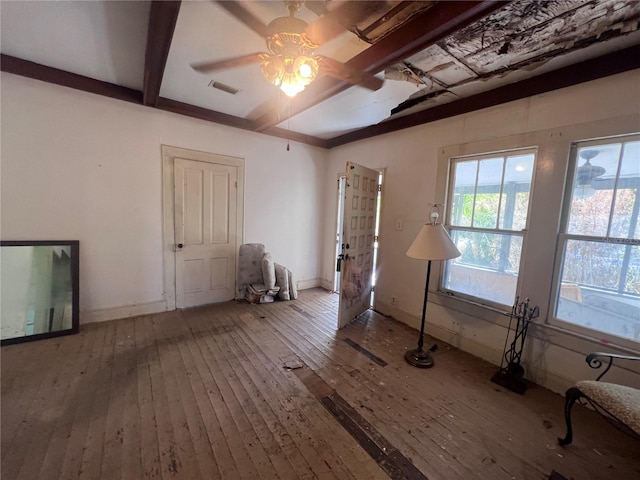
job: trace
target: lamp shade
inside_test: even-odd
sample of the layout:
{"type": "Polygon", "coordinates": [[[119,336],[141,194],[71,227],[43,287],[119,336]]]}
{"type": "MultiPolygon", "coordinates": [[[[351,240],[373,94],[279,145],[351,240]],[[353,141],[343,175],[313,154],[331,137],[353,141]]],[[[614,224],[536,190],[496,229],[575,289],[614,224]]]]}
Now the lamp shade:
{"type": "Polygon", "coordinates": [[[455,258],[461,255],[459,251],[442,225],[435,223],[426,223],[422,228],[407,251],[406,255],[413,258],[427,260],[443,260],[455,258]]]}

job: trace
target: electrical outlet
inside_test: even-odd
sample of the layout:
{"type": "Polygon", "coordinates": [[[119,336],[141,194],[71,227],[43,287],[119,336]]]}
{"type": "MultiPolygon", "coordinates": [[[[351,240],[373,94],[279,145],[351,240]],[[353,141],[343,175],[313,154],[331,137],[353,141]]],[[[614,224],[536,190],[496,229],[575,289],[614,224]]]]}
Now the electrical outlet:
{"type": "Polygon", "coordinates": [[[397,301],[396,297],[392,297],[391,300],[391,304],[393,305],[397,305],[397,301]]]}
{"type": "Polygon", "coordinates": [[[397,219],[395,229],[398,231],[402,231],[403,229],[403,220],[401,219],[397,219]]]}

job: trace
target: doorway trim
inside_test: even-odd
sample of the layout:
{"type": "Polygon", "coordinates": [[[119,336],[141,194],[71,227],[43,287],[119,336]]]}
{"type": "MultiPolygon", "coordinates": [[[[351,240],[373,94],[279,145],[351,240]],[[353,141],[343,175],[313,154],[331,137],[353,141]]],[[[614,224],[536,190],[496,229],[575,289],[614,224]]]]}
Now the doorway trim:
{"type": "MultiPolygon", "coordinates": [[[[163,282],[164,286],[163,297],[166,303],[166,310],[176,310],[175,238],[174,206],[174,160],[177,158],[235,167],[237,172],[237,187],[236,192],[237,198],[236,229],[235,233],[238,247],[243,243],[244,233],[244,168],[245,160],[241,158],[164,145],[162,145],[162,200],[163,222],[163,282]]],[[[235,274],[236,286],[235,290],[237,291],[237,276],[238,252],[236,248],[236,270],[235,274]]]]}

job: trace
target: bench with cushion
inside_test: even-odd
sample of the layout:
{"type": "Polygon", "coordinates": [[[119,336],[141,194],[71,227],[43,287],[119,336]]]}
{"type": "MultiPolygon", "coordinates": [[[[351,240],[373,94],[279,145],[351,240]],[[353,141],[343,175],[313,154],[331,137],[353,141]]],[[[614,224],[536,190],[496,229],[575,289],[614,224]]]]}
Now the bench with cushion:
{"type": "Polygon", "coordinates": [[[599,381],[610,369],[614,359],[633,360],[640,360],[640,357],[597,352],[589,354],[586,358],[587,364],[592,368],[597,369],[603,367],[603,359],[609,359],[606,368],[595,380],[578,381],[575,387],[568,389],[565,395],[565,416],[567,431],[565,438],[558,438],[559,445],[569,445],[572,441],[571,409],[577,400],[584,404],[589,404],[615,426],[631,436],[640,440],[640,389],[599,381]]]}

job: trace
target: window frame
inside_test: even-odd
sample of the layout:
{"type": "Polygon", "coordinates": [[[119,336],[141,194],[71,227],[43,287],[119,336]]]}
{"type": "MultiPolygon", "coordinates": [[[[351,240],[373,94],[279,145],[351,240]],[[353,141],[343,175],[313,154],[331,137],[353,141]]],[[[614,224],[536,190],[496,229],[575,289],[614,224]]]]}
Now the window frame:
{"type": "MultiPolygon", "coordinates": [[[[609,338],[613,338],[616,344],[635,350],[640,349],[640,342],[596,329],[576,324],[556,317],[555,314],[560,297],[561,277],[564,265],[564,252],[567,242],[572,240],[597,242],[606,244],[629,245],[640,246],[640,239],[625,239],[596,235],[592,236],[567,232],[573,197],[573,185],[576,180],[576,165],[579,161],[578,154],[578,149],[593,146],[599,146],[605,144],[623,143],[635,141],[640,141],[640,133],[627,133],[584,140],[575,140],[571,142],[569,156],[567,163],[567,172],[562,202],[560,222],[558,228],[553,275],[552,277],[547,320],[546,324],[584,336],[594,338],[600,338],[609,344],[609,338]]],[[[607,230],[609,234],[611,226],[611,211],[607,230]]],[[[636,198],[636,202],[640,202],[640,198],[636,198]]]]}
{"type": "MultiPolygon", "coordinates": [[[[566,328],[566,324],[549,323],[549,315],[556,248],[570,155],[571,142],[640,134],[638,127],[639,116],[622,115],[617,117],[595,120],[582,123],[570,122],[561,126],[529,125],[530,131],[506,133],[502,136],[479,138],[473,135],[471,126],[463,141],[439,146],[432,154],[437,160],[434,203],[444,204],[447,197],[449,162],[451,157],[536,146],[538,150],[537,165],[533,180],[527,240],[523,248],[524,268],[521,272],[522,279],[520,296],[529,300],[531,304],[539,307],[540,314],[529,334],[553,345],[557,345],[581,355],[586,355],[605,344],[608,349],[619,353],[640,354],[640,343],[610,335],[595,335],[593,330],[578,332],[566,328]]],[[[457,312],[480,325],[496,325],[507,329],[510,309],[497,308],[444,292],[438,286],[443,269],[441,261],[432,264],[430,284],[430,301],[449,312],[457,312]]],[[[463,330],[476,326],[453,319],[455,327],[463,330]]]]}
{"type": "MultiPolygon", "coordinates": [[[[452,237],[454,231],[465,232],[481,232],[490,234],[507,235],[521,238],[521,248],[520,259],[517,271],[514,301],[519,296],[522,289],[522,274],[526,249],[529,226],[532,210],[534,188],[539,151],[537,146],[527,146],[517,147],[513,146],[497,150],[450,156],[447,160],[447,181],[445,195],[445,205],[443,223],[446,229],[452,237]],[[501,175],[501,182],[499,186],[496,224],[496,228],[484,228],[469,226],[462,226],[452,225],[450,221],[454,203],[453,198],[455,174],[454,176],[454,168],[457,163],[471,160],[480,161],[497,157],[503,157],[503,169],[501,175]],[[518,230],[499,228],[505,172],[504,167],[507,158],[515,156],[532,154],[534,157],[532,165],[531,179],[528,193],[529,197],[527,204],[527,215],[524,228],[518,230]]],[[[471,294],[448,288],[443,284],[447,273],[447,260],[442,264],[438,277],[438,290],[450,296],[455,297],[500,311],[508,311],[512,305],[507,305],[485,298],[475,296],[471,294]]],[[[469,264],[464,264],[473,267],[482,268],[492,271],[506,273],[506,270],[496,269],[469,264]]],[[[474,208],[477,192],[477,184],[476,182],[474,196],[474,208]]]]}

